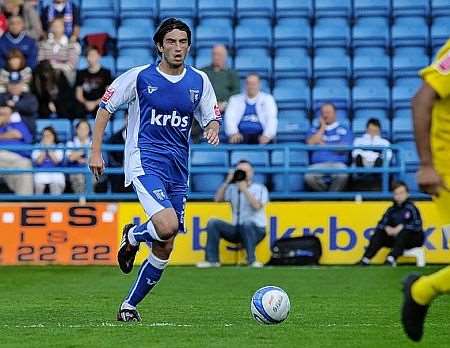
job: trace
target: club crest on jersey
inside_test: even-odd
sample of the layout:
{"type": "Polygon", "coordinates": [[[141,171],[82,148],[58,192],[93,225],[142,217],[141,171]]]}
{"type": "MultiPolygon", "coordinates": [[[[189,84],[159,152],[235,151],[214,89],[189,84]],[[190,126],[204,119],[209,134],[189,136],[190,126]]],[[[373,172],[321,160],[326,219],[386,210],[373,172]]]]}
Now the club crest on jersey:
{"type": "Polygon", "coordinates": [[[189,91],[190,95],[191,102],[193,103],[193,104],[197,102],[199,98],[199,90],[190,89],[189,91]]]}
{"type": "Polygon", "coordinates": [[[153,190],[153,192],[157,199],[162,201],[163,200],[167,199],[166,198],[164,191],[161,189],[155,189],[157,190],[153,190]]]}
{"type": "Polygon", "coordinates": [[[157,91],[158,89],[158,87],[153,87],[155,86],[148,85],[147,88],[148,93],[151,94],[157,91]]]}

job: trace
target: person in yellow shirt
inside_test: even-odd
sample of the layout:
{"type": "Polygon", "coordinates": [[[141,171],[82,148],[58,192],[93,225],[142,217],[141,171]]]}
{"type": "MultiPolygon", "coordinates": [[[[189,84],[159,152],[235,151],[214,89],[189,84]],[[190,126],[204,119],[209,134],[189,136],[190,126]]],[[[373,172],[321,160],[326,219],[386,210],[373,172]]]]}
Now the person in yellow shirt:
{"type": "MultiPolygon", "coordinates": [[[[421,190],[432,195],[439,211],[442,227],[450,239],[450,102],[450,38],[437,54],[433,63],[419,72],[424,82],[412,100],[413,117],[417,149],[420,159],[420,165],[417,175],[417,180],[421,190]]],[[[446,267],[430,275],[422,276],[411,274],[404,281],[404,299],[401,318],[404,329],[409,338],[415,341],[420,341],[423,335],[423,329],[429,305],[438,295],[450,293],[450,267],[446,267]]]]}

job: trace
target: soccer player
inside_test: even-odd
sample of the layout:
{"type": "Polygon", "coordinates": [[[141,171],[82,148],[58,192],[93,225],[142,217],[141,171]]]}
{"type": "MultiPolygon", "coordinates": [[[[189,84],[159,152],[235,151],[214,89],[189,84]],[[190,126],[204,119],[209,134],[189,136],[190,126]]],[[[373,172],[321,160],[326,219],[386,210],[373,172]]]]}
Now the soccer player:
{"type": "MultiPolygon", "coordinates": [[[[450,38],[438,53],[434,62],[420,72],[424,82],[414,97],[412,104],[416,143],[421,163],[417,176],[418,183],[423,191],[433,195],[439,211],[443,228],[450,239],[450,165],[450,38]]],[[[414,341],[420,341],[423,335],[423,328],[428,308],[434,298],[441,294],[450,293],[450,266],[428,276],[409,275],[404,282],[404,301],[402,311],[402,324],[407,335],[414,341]]]]}
{"type": "Polygon", "coordinates": [[[106,91],[97,113],[89,165],[94,175],[101,175],[105,169],[101,153],[101,147],[104,130],[111,115],[123,104],[128,104],[128,121],[124,164],[125,186],[132,184],[149,220],[138,226],[129,224],[124,227],[122,239],[118,254],[118,263],[123,273],[130,273],[140,243],[151,244],[152,253],[141,266],[137,278],[119,309],[117,316],[118,321],[140,321],[141,317],[136,307],[158,282],[168,263],[173,246],[174,239],[178,231],[183,230],[184,208],[187,191],[190,129],[194,116],[204,129],[204,136],[209,144],[215,145],[219,143],[219,130],[221,118],[212,86],[206,74],[183,63],[191,46],[191,30],[183,21],[170,17],[161,23],[153,37],[160,59],[157,63],[133,68],[118,77],[106,91]]]}

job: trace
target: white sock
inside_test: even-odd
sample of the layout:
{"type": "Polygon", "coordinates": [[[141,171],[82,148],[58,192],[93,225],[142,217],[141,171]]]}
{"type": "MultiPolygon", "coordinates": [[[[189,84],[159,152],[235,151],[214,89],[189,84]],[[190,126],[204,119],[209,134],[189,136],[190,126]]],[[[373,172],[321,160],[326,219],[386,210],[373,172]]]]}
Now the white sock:
{"type": "Polygon", "coordinates": [[[139,242],[137,242],[134,236],[133,231],[135,230],[136,226],[133,226],[128,232],[128,239],[131,245],[136,246],[140,245],[139,244],[139,242]]]}
{"type": "Polygon", "coordinates": [[[148,258],[149,263],[156,268],[161,269],[161,270],[166,268],[169,262],[169,260],[163,260],[159,258],[152,253],[148,258]]]}
{"type": "Polygon", "coordinates": [[[136,308],[137,307],[133,306],[126,302],[123,302],[121,306],[121,310],[126,309],[131,310],[135,310],[136,308]]]}
{"type": "Polygon", "coordinates": [[[370,259],[366,258],[368,257],[363,257],[362,262],[365,264],[369,264],[370,263],[370,259]]]}
{"type": "Polygon", "coordinates": [[[147,225],[147,230],[152,238],[155,240],[162,242],[164,241],[161,239],[157,233],[155,228],[151,220],[148,220],[147,225]]]}

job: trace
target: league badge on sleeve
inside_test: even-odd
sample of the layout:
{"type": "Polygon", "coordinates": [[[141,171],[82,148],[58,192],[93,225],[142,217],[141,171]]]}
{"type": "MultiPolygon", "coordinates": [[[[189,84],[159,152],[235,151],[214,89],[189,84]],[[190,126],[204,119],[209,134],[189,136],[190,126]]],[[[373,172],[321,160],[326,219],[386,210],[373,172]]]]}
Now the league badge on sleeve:
{"type": "Polygon", "coordinates": [[[445,54],[436,62],[435,66],[438,71],[442,74],[447,75],[450,73],[450,51],[445,54]]]}
{"type": "Polygon", "coordinates": [[[103,103],[107,103],[113,95],[115,91],[115,89],[110,86],[110,87],[107,88],[103,96],[102,96],[101,100],[103,103]]]}

